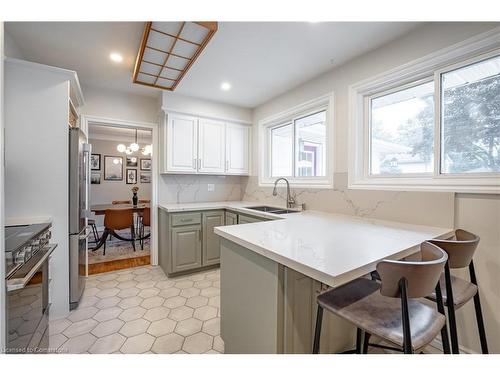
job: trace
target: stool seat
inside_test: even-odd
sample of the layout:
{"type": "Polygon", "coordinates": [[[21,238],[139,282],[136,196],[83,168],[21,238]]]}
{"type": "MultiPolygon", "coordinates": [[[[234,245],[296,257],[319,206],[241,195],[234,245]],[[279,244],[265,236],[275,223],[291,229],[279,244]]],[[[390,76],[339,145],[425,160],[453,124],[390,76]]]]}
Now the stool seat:
{"type": "MultiPolygon", "coordinates": [[[[453,295],[453,301],[455,309],[459,308],[469,301],[476,295],[478,291],[478,287],[474,284],[470,282],[460,278],[451,275],[451,280],[453,295]]],[[[447,295],[445,277],[444,273],[440,277],[440,282],[444,304],[447,305],[447,295]]],[[[433,301],[436,301],[436,296],[435,292],[430,295],[427,298],[433,301]]]]}
{"type": "MultiPolygon", "coordinates": [[[[320,306],[345,319],[366,332],[379,337],[400,347],[403,347],[403,326],[400,299],[396,298],[386,297],[380,294],[380,284],[375,281],[362,278],[328,291],[318,296],[317,301],[320,306]]],[[[446,321],[444,316],[434,309],[422,303],[416,299],[410,299],[408,302],[411,332],[411,342],[414,351],[418,351],[430,343],[440,332],[446,321]]]]}

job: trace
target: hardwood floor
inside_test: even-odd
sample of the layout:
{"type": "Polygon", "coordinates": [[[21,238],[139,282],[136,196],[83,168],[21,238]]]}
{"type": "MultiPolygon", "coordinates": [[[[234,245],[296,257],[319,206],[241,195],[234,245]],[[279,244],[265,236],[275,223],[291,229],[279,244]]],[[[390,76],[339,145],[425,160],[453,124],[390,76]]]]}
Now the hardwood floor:
{"type": "Polygon", "coordinates": [[[146,255],[146,256],[130,258],[128,259],[121,259],[91,264],[88,265],[88,273],[89,275],[107,272],[119,270],[129,268],[143,266],[150,264],[150,255],[146,255]]]}

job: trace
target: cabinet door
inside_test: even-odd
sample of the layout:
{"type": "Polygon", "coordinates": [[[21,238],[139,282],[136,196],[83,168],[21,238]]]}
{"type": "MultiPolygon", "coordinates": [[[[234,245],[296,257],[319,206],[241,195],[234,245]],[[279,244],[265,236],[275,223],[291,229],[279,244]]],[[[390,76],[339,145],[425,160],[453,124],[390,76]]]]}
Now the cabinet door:
{"type": "Polygon", "coordinates": [[[211,212],[203,213],[203,250],[202,263],[205,267],[205,265],[220,264],[220,237],[214,233],[214,228],[218,226],[224,226],[224,211],[218,211],[216,212],[211,212]]]}
{"type": "Polygon", "coordinates": [[[230,212],[226,212],[225,215],[225,225],[237,225],[238,223],[238,215],[234,213],[230,212]]]}
{"type": "Polygon", "coordinates": [[[238,124],[226,123],[226,163],[225,168],[227,174],[249,174],[249,151],[250,127],[238,124]]]}
{"type": "Polygon", "coordinates": [[[196,172],[197,168],[197,148],[198,140],[197,123],[198,121],[196,117],[173,114],[168,114],[167,127],[167,165],[167,172],[196,172]]]}
{"type": "Polygon", "coordinates": [[[199,118],[199,133],[198,172],[203,173],[220,174],[224,174],[225,170],[224,166],[225,154],[225,123],[217,121],[199,118]]]}
{"type": "Polygon", "coordinates": [[[171,246],[172,252],[172,256],[173,272],[176,272],[193,269],[201,267],[202,263],[201,255],[202,233],[201,225],[192,225],[194,226],[177,227],[171,229],[171,238],[172,242],[171,246]]]}

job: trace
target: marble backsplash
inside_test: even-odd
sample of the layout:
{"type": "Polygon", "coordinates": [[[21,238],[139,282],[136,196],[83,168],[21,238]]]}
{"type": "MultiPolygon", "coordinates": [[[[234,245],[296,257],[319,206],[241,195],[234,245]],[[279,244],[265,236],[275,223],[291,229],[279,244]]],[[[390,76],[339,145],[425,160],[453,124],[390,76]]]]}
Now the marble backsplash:
{"type": "Polygon", "coordinates": [[[159,203],[180,203],[199,202],[222,201],[237,201],[241,200],[243,194],[243,190],[246,185],[246,177],[236,176],[218,176],[196,175],[183,175],[161,174],[159,180],[159,203]],[[209,185],[213,185],[213,190],[209,192],[209,185]]]}
{"type": "MultiPolygon", "coordinates": [[[[298,206],[304,203],[306,209],[352,215],[362,217],[373,218],[425,225],[453,228],[454,216],[454,194],[439,192],[414,192],[392,191],[360,190],[347,190],[347,173],[336,173],[335,178],[335,189],[291,189],[292,194],[298,206]]],[[[281,181],[278,190],[278,196],[272,196],[272,187],[259,187],[257,176],[245,178],[246,185],[243,192],[243,200],[264,202],[270,204],[277,204],[284,205],[286,200],[286,186],[281,181]]]]}

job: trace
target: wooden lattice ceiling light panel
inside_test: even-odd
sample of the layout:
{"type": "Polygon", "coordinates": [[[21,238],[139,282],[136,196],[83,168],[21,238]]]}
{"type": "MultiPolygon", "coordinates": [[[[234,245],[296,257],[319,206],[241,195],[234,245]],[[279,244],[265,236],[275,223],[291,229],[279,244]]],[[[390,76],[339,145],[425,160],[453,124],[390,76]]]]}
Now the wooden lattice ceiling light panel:
{"type": "Polygon", "coordinates": [[[210,40],[217,30],[217,22],[146,22],[145,29],[134,69],[133,82],[135,83],[172,91],[174,90],[210,40]]]}

